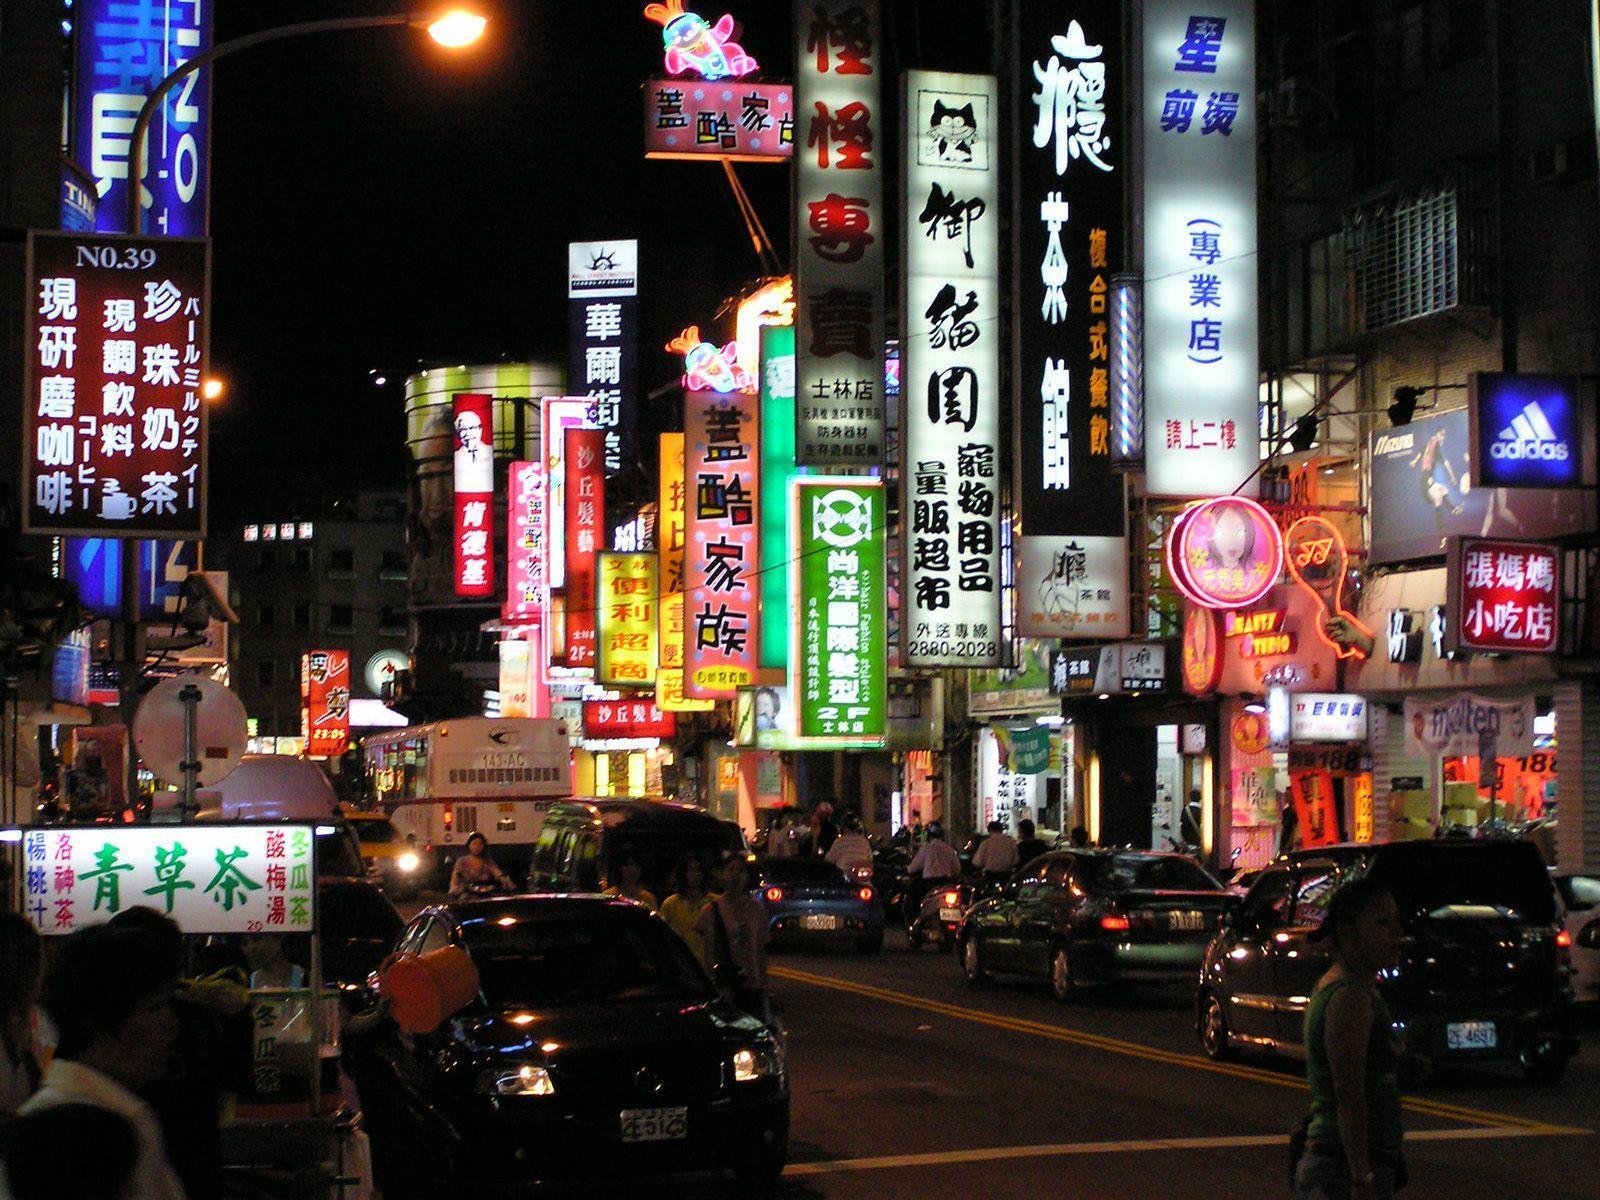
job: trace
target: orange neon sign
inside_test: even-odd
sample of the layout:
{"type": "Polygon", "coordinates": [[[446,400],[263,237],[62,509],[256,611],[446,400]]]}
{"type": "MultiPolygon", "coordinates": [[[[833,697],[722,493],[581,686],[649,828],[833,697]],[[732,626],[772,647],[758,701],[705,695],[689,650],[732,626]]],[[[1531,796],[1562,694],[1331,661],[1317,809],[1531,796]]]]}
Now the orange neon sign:
{"type": "Polygon", "coordinates": [[[1338,658],[1364,661],[1370,656],[1374,642],[1374,632],[1345,607],[1343,594],[1348,578],[1348,552],[1343,538],[1337,528],[1320,516],[1305,516],[1294,522],[1285,536],[1287,566],[1293,578],[1315,598],[1320,609],[1315,626],[1318,637],[1333,650],[1338,658]]]}

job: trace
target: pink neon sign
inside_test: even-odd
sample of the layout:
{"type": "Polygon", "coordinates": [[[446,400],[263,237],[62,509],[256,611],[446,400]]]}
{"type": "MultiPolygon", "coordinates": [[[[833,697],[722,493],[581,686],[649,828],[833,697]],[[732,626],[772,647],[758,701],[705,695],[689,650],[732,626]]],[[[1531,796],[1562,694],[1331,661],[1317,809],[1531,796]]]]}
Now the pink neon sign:
{"type": "Polygon", "coordinates": [[[682,0],[666,0],[666,3],[650,3],[644,9],[645,17],[663,26],[664,59],[666,70],[673,74],[693,72],[708,80],[745,76],[758,70],[758,63],[733,39],[738,32],[732,14],[725,14],[713,25],[698,14],[684,9],[682,0]]]}
{"type": "Polygon", "coordinates": [[[1185,597],[1204,607],[1220,609],[1250,606],[1267,594],[1284,567],[1283,536],[1272,516],[1258,502],[1244,497],[1228,496],[1205,501],[1182,512],[1168,536],[1167,553],[1168,572],[1185,597]]]}

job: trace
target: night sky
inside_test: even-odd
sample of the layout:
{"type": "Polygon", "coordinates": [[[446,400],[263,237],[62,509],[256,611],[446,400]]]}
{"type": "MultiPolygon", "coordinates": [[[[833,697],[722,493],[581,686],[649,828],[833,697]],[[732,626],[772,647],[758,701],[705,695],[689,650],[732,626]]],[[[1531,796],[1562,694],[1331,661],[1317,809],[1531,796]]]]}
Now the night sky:
{"type": "MultiPolygon", "coordinates": [[[[462,55],[444,51],[419,31],[384,29],[306,36],[243,51],[217,65],[213,84],[212,227],[214,254],[212,362],[231,390],[213,416],[212,463],[214,525],[273,515],[360,484],[399,485],[404,477],[401,377],[421,365],[565,357],[567,242],[637,236],[641,244],[641,380],[645,393],[673,378],[672,362],[658,347],[687,323],[709,324],[722,297],[761,272],[718,166],[712,163],[647,162],[642,156],[642,81],[662,72],[660,30],[633,0],[498,0],[478,7],[494,16],[484,43],[462,55]],[[390,377],[385,389],[370,382],[375,367],[390,377]]],[[[900,48],[904,65],[987,70],[986,4],[891,3],[885,3],[885,41],[900,48]]],[[[393,0],[218,4],[216,41],[300,20],[399,11],[393,0]]],[[[732,0],[745,47],[769,79],[793,77],[789,0],[732,0]]],[[[790,172],[782,165],[751,164],[739,172],[787,266],[790,172]]],[[[712,21],[725,10],[721,4],[698,9],[712,21]]]]}

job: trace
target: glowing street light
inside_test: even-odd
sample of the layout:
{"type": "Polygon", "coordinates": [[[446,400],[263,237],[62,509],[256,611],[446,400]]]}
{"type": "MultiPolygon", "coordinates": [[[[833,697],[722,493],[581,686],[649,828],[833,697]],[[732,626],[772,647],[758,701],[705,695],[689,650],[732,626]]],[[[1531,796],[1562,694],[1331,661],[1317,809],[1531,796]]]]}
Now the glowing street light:
{"type": "Polygon", "coordinates": [[[449,10],[430,21],[426,27],[429,34],[439,45],[452,49],[464,48],[476,42],[483,34],[488,21],[486,17],[466,9],[457,8],[449,10]]]}
{"type": "Polygon", "coordinates": [[[216,402],[224,396],[227,390],[225,381],[218,377],[213,376],[205,378],[202,384],[202,397],[209,402],[216,402]]]}

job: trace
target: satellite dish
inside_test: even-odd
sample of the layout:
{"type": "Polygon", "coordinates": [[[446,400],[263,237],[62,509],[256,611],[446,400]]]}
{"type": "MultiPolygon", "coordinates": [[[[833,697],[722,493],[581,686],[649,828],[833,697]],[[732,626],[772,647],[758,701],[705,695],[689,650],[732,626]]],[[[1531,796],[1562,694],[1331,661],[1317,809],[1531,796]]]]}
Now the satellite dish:
{"type": "Polygon", "coordinates": [[[199,766],[195,779],[198,786],[212,786],[236,768],[245,751],[248,736],[246,711],[241,701],[229,688],[208,678],[192,675],[168,678],[142,698],[133,721],[133,738],[140,758],[155,776],[171,786],[182,788],[184,779],[186,703],[180,694],[190,687],[198,690],[199,698],[195,703],[195,756],[199,766]]]}

